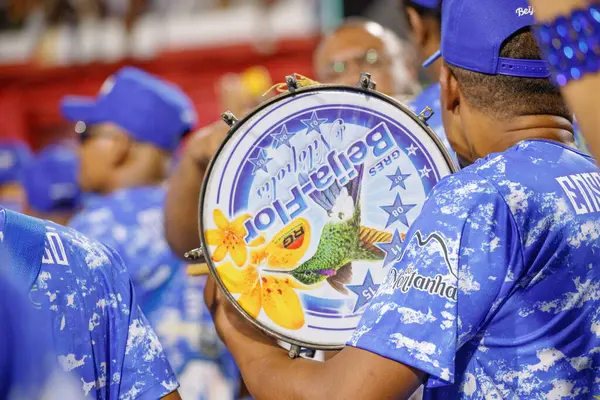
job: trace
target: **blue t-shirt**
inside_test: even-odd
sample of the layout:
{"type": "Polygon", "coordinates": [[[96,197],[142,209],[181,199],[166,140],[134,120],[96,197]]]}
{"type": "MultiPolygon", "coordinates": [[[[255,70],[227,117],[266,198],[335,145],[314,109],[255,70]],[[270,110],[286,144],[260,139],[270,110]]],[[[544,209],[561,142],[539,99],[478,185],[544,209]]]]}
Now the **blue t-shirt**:
{"type": "Polygon", "coordinates": [[[600,392],[600,172],[593,159],[577,151],[555,142],[536,140],[523,142],[500,154],[493,154],[443,180],[435,187],[418,218],[410,228],[399,259],[369,305],[349,344],[427,372],[425,399],[524,398],[587,398],[600,392]]]}
{"type": "MultiPolygon", "coordinates": [[[[141,399],[156,400],[174,391],[178,384],[157,337],[138,306],[128,273],[120,257],[111,249],[86,237],[74,230],[46,221],[38,220],[45,228],[45,245],[39,274],[29,296],[44,335],[52,339],[54,351],[63,370],[78,376],[80,395],[98,399],[113,399],[128,400],[141,399]]],[[[5,239],[12,234],[5,222],[5,212],[0,210],[0,237],[5,239]]]]}
{"type": "Polygon", "coordinates": [[[177,375],[181,385],[180,390],[182,397],[192,399],[233,399],[238,390],[240,381],[240,375],[232,356],[219,340],[208,309],[204,306],[203,292],[206,279],[202,277],[191,277],[187,275],[186,264],[172,253],[166,241],[163,229],[164,221],[164,205],[166,193],[163,187],[138,187],[119,191],[107,196],[96,196],[89,198],[84,210],[70,221],[71,227],[115,249],[123,258],[130,273],[141,308],[154,328],[177,375]]]}

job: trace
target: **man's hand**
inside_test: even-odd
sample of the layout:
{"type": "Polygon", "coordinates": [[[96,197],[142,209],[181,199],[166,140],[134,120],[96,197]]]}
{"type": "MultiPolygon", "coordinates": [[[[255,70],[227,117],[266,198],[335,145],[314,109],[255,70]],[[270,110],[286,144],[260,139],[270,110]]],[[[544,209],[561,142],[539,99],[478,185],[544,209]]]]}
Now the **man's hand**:
{"type": "Polygon", "coordinates": [[[207,281],[205,288],[204,295],[205,303],[210,311],[218,334],[223,341],[233,351],[234,346],[241,345],[246,346],[254,344],[259,344],[278,347],[275,341],[264,334],[249,322],[231,303],[215,282],[214,278],[210,276],[207,281]]]}

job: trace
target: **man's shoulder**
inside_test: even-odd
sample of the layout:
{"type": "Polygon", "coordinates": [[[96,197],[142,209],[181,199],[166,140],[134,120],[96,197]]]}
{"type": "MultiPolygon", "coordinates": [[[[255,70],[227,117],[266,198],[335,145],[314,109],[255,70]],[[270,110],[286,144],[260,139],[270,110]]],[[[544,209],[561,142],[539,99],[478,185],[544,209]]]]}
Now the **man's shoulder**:
{"type": "Polygon", "coordinates": [[[46,233],[44,253],[42,260],[42,266],[41,275],[52,275],[52,282],[59,285],[68,281],[86,284],[92,283],[107,287],[111,290],[119,288],[127,288],[129,284],[129,277],[120,257],[116,252],[107,246],[73,229],[45,221],[46,227],[46,233]]]}

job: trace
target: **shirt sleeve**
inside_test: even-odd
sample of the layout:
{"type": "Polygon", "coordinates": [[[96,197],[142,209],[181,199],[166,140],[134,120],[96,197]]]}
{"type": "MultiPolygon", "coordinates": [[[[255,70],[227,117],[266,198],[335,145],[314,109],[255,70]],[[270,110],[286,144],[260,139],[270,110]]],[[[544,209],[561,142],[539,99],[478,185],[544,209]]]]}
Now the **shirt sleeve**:
{"type": "Polygon", "coordinates": [[[177,389],[179,385],[172,369],[166,357],[162,346],[157,336],[138,305],[133,287],[120,257],[114,250],[108,248],[112,257],[129,281],[130,293],[129,325],[126,329],[126,344],[124,348],[123,362],[120,377],[119,400],[155,400],[163,397],[177,389]]]}
{"type": "Polygon", "coordinates": [[[466,342],[477,343],[477,336],[482,326],[509,293],[514,274],[518,274],[522,266],[522,256],[518,231],[506,202],[494,187],[484,179],[474,174],[459,173],[445,179],[436,186],[407,235],[398,259],[366,310],[348,345],[363,349],[418,369],[429,375],[427,387],[443,386],[454,383],[456,355],[466,342]]]}

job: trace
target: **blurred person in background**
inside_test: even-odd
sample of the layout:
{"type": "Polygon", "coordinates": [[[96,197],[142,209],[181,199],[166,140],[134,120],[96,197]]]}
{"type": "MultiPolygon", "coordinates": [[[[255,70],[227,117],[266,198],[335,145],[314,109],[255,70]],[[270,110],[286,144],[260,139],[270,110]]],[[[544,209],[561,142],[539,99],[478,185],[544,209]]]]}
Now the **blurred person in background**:
{"type": "MultiPolygon", "coordinates": [[[[401,98],[412,97],[418,92],[417,74],[417,65],[410,46],[404,43],[394,34],[376,23],[360,19],[351,19],[324,38],[313,55],[316,79],[323,83],[346,84],[356,86],[361,72],[369,71],[377,83],[377,90],[383,93],[401,98]]],[[[213,124],[196,132],[190,139],[182,153],[180,162],[170,181],[167,196],[165,226],[167,240],[173,251],[181,257],[188,251],[200,247],[198,228],[198,201],[202,183],[209,163],[228,132],[229,127],[220,120],[213,124]]],[[[267,82],[261,74],[253,72],[254,94],[269,89],[267,82]]],[[[236,115],[241,118],[248,110],[240,107],[241,113],[236,115]]],[[[257,103],[266,98],[255,97],[257,103]]],[[[240,97],[239,93],[231,97],[240,97]]]]}
{"type": "Polygon", "coordinates": [[[239,375],[230,355],[218,340],[208,312],[200,302],[205,278],[187,277],[185,264],[171,252],[164,238],[163,227],[165,190],[163,185],[168,173],[172,154],[179,145],[183,135],[195,125],[197,117],[190,99],[176,86],[136,68],[125,67],[105,82],[97,98],[66,97],[62,103],[62,112],[69,121],[81,121],[87,125],[81,136],[79,183],[83,191],[93,195],[85,204],[83,210],[70,221],[71,227],[115,249],[122,257],[131,276],[140,305],[164,346],[168,358],[180,380],[182,396],[187,399],[232,399],[239,383],[239,375]]]}
{"type": "MultiPolygon", "coordinates": [[[[441,0],[404,0],[402,5],[404,14],[407,20],[411,38],[417,49],[419,63],[421,64],[438,51],[441,41],[441,0]]],[[[443,125],[440,98],[440,88],[439,79],[442,63],[438,58],[430,67],[424,70],[431,83],[426,83],[422,92],[409,103],[409,107],[418,114],[427,107],[431,107],[433,114],[427,122],[441,140],[456,162],[462,165],[468,165],[457,157],[448,140],[443,125]]]]}
{"type": "Polygon", "coordinates": [[[25,143],[17,141],[7,141],[5,142],[0,142],[0,206],[17,211],[23,211],[25,204],[25,194],[21,182],[21,175],[25,166],[31,160],[31,152],[29,148],[25,143]]]}
{"type": "MultiPolygon", "coordinates": [[[[198,202],[203,178],[209,163],[226,136],[229,128],[223,121],[218,120],[192,134],[181,154],[180,158],[170,180],[167,195],[165,213],[165,228],[166,238],[171,248],[179,257],[183,258],[184,253],[200,246],[199,235],[197,226],[198,220],[198,202]]],[[[263,66],[253,66],[238,74],[234,73],[225,75],[219,80],[218,89],[222,111],[229,110],[235,115],[240,118],[267,98],[262,96],[272,87],[273,83],[268,71],[263,66]]]]}
{"type": "Polygon", "coordinates": [[[75,150],[65,145],[55,145],[47,146],[29,162],[24,169],[22,179],[22,184],[26,194],[26,214],[37,218],[49,220],[60,225],[68,225],[69,221],[78,210],[81,203],[81,192],[77,183],[78,163],[78,157],[75,150]]]}
{"type": "Polygon", "coordinates": [[[418,64],[414,48],[411,43],[402,40],[391,31],[374,22],[358,18],[349,18],[339,27],[325,37],[321,42],[314,55],[314,67],[316,80],[323,83],[342,84],[356,86],[361,72],[369,72],[377,85],[377,90],[383,93],[397,98],[402,101],[415,96],[420,90],[418,82],[418,64]]]}

